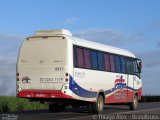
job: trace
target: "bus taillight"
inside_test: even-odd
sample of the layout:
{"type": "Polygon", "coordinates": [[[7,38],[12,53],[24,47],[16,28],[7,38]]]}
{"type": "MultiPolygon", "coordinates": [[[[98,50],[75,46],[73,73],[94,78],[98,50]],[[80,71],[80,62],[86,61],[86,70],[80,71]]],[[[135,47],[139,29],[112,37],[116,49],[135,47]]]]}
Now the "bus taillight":
{"type": "Polygon", "coordinates": [[[65,76],[68,77],[68,75],[70,74],[66,73],[65,76]]]}
{"type": "Polygon", "coordinates": [[[19,73],[17,73],[16,75],[18,78],[19,74],[19,73]]]}
{"type": "Polygon", "coordinates": [[[19,81],[19,78],[17,78],[17,81],[19,81]]]}
{"type": "Polygon", "coordinates": [[[68,82],[68,78],[65,78],[65,82],[68,82]]]}

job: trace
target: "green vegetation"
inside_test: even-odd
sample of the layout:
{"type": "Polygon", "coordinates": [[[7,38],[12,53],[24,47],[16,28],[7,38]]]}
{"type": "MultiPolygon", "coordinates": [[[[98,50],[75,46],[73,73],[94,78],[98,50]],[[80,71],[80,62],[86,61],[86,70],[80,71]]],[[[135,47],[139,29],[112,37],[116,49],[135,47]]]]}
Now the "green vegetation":
{"type": "MultiPolygon", "coordinates": [[[[0,96],[0,112],[15,112],[27,110],[37,110],[48,109],[48,105],[46,104],[42,104],[39,102],[29,102],[29,100],[28,99],[13,97],[15,96],[0,96]]],[[[160,102],[160,96],[142,96],[142,100],[141,98],[140,102],[160,102]]]]}
{"type": "Polygon", "coordinates": [[[142,100],[141,98],[140,102],[160,102],[160,96],[155,96],[150,95],[146,96],[142,96],[142,100]]]}
{"type": "Polygon", "coordinates": [[[0,96],[0,112],[14,112],[18,111],[31,110],[37,110],[44,109],[48,109],[48,105],[42,104],[39,102],[29,102],[29,101],[28,99],[13,97],[15,96],[0,96]]]}

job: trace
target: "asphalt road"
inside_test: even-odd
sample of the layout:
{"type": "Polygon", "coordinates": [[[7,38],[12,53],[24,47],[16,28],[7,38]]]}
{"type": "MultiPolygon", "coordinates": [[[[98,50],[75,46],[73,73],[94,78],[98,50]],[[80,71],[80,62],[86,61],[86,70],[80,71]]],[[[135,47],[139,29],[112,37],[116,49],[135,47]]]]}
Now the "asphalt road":
{"type": "MultiPolygon", "coordinates": [[[[10,117],[14,117],[13,118],[17,116],[18,118],[18,120],[115,120],[113,119],[122,120],[126,120],[130,119],[131,120],[135,120],[140,119],[138,120],[144,119],[148,120],[152,119],[156,120],[160,120],[160,102],[156,102],[152,103],[140,103],[139,105],[139,109],[135,111],[131,111],[128,106],[121,105],[111,106],[109,105],[105,106],[103,114],[98,115],[89,113],[88,114],[84,107],[78,110],[76,110],[69,108],[66,111],[58,113],[51,113],[47,110],[33,111],[28,111],[21,113],[14,113],[10,114],[10,117]]],[[[4,118],[4,115],[3,116],[4,118]]]]}

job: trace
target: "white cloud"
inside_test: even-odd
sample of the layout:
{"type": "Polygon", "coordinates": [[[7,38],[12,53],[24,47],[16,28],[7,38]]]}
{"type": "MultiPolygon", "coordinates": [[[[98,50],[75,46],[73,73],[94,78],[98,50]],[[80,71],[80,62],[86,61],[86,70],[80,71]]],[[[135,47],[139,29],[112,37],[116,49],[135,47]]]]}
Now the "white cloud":
{"type": "Polygon", "coordinates": [[[155,21],[151,24],[150,29],[151,30],[156,30],[154,31],[160,30],[160,20],[156,20],[158,21],[155,21]]]}
{"type": "Polygon", "coordinates": [[[18,53],[19,48],[21,44],[24,39],[24,37],[11,35],[7,34],[0,33],[0,55],[3,56],[7,56],[5,57],[10,56],[15,56],[16,57],[18,53]]]}
{"type": "Polygon", "coordinates": [[[15,95],[16,81],[15,75],[16,73],[16,62],[20,45],[23,39],[23,37],[16,36],[2,33],[0,33],[0,95],[15,95]]]}
{"type": "Polygon", "coordinates": [[[160,90],[159,86],[160,82],[159,80],[160,68],[159,70],[160,66],[160,49],[156,50],[154,50],[147,52],[139,53],[139,56],[141,56],[143,69],[142,67],[142,72],[143,88],[143,94],[152,95],[160,95],[160,90]]]}
{"type": "Polygon", "coordinates": [[[138,32],[130,36],[127,36],[122,30],[116,29],[90,29],[92,30],[88,30],[81,32],[75,33],[74,36],[81,38],[90,40],[101,43],[111,45],[118,46],[130,43],[134,41],[134,42],[136,41],[140,41],[144,40],[144,33],[142,32],[138,32]]]}
{"type": "Polygon", "coordinates": [[[62,22],[66,23],[64,24],[75,24],[78,19],[76,18],[68,18],[62,22]]]}
{"type": "Polygon", "coordinates": [[[15,85],[16,81],[15,75],[16,73],[16,58],[6,57],[8,58],[1,56],[0,57],[0,95],[15,95],[16,83],[15,85]]]}
{"type": "Polygon", "coordinates": [[[143,88],[143,94],[146,95],[160,95],[160,87],[159,89],[160,80],[159,82],[160,69],[158,69],[152,68],[154,69],[143,69],[142,74],[143,88]]]}
{"type": "Polygon", "coordinates": [[[157,44],[157,47],[160,48],[160,40],[157,44]]]}
{"type": "Polygon", "coordinates": [[[13,35],[2,33],[0,33],[0,41],[15,41],[13,42],[18,41],[24,37],[19,37],[18,35],[18,37],[13,35]]]}

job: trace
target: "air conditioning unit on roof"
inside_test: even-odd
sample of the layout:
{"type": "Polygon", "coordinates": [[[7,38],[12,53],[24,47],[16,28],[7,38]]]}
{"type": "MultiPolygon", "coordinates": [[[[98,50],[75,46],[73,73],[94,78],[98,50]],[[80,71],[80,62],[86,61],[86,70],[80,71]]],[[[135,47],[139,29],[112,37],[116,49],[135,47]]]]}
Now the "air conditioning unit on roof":
{"type": "Polygon", "coordinates": [[[40,30],[35,32],[35,36],[49,36],[62,35],[72,36],[72,34],[69,30],[63,29],[59,30],[40,30]]]}

